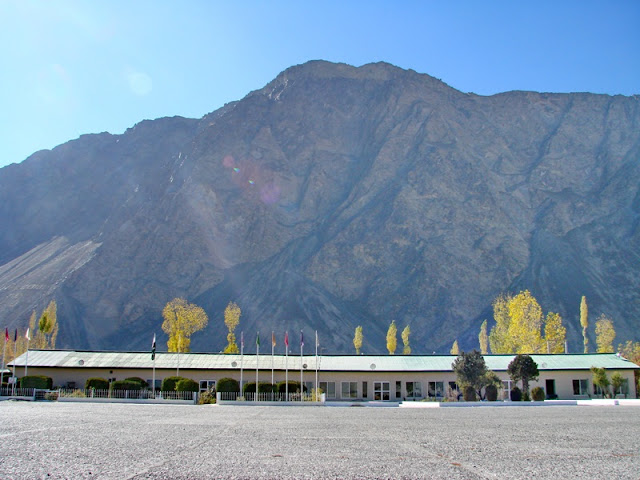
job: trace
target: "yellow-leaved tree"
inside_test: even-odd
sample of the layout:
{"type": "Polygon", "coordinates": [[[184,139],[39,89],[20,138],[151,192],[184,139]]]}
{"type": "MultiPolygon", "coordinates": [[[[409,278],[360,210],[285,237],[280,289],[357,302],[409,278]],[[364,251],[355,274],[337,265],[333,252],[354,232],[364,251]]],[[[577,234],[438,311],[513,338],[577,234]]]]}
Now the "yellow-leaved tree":
{"type": "Polygon", "coordinates": [[[457,340],[454,340],[454,342],[450,350],[450,354],[453,355],[459,355],[460,353],[459,346],[457,340]]]}
{"type": "Polygon", "coordinates": [[[481,325],[480,332],[478,337],[480,349],[480,353],[484,355],[488,353],[488,344],[489,342],[487,328],[487,320],[485,319],[481,325]]]}
{"type": "Polygon", "coordinates": [[[395,351],[397,347],[397,328],[395,322],[396,321],[392,321],[389,327],[386,338],[386,343],[388,351],[390,355],[394,355],[395,351]]]}
{"type": "Polygon", "coordinates": [[[411,353],[411,348],[409,344],[410,328],[408,325],[402,330],[401,336],[403,343],[403,355],[410,355],[411,353]]]}
{"type": "Polygon", "coordinates": [[[559,345],[563,345],[566,333],[566,329],[562,326],[561,316],[550,311],[544,319],[542,310],[537,301],[527,289],[514,296],[506,295],[499,296],[494,302],[494,316],[496,323],[489,335],[489,342],[493,354],[521,354],[542,353],[547,351],[547,341],[549,341],[549,349],[559,350],[559,345]]]}
{"type": "Polygon", "coordinates": [[[236,338],[234,332],[240,321],[241,311],[240,307],[234,302],[230,301],[224,312],[224,322],[227,327],[229,332],[227,336],[227,345],[222,353],[240,353],[236,342],[236,338]]]}
{"type": "Polygon", "coordinates": [[[362,348],[363,340],[363,331],[362,326],[357,326],[355,330],[353,342],[356,353],[358,356],[360,353],[360,349],[362,348]]]}
{"type": "Polygon", "coordinates": [[[597,351],[599,353],[613,353],[614,351],[613,342],[615,338],[616,334],[613,322],[610,318],[603,314],[602,313],[596,322],[595,327],[597,351]]]}
{"type": "Polygon", "coordinates": [[[185,299],[180,298],[176,298],[166,304],[162,313],[164,321],[162,325],[162,330],[169,335],[167,346],[169,352],[190,352],[190,338],[192,334],[204,328],[208,322],[208,318],[204,310],[197,305],[188,303],[185,299]]]}
{"type": "Polygon", "coordinates": [[[585,296],[582,296],[580,306],[580,322],[582,329],[583,340],[584,348],[584,354],[589,352],[587,331],[588,325],[588,308],[585,296]]]}
{"type": "Polygon", "coordinates": [[[35,312],[33,312],[30,322],[30,330],[34,336],[33,347],[41,349],[55,349],[55,346],[59,328],[57,321],[57,304],[53,299],[43,311],[38,322],[37,328],[34,332],[35,324],[35,312]]]}

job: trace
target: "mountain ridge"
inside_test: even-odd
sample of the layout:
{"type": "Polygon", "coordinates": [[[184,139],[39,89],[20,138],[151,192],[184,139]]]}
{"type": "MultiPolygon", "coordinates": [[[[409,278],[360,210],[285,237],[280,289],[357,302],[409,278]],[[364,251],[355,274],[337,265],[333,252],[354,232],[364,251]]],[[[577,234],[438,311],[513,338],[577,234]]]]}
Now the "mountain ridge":
{"type": "Polygon", "coordinates": [[[121,135],[101,134],[80,137],[51,151],[38,152],[21,164],[0,169],[0,220],[11,227],[0,233],[0,306],[12,305],[7,292],[21,292],[26,284],[2,274],[6,265],[37,247],[64,237],[70,246],[97,245],[88,261],[62,279],[53,292],[47,291],[9,308],[12,325],[25,323],[32,309],[40,308],[53,296],[59,301],[60,341],[75,348],[139,348],[161,323],[160,310],[173,296],[183,296],[203,306],[211,318],[206,331],[193,337],[193,349],[216,350],[224,347],[223,309],[230,299],[242,307],[241,330],[317,328],[326,348],[348,353],[355,325],[365,326],[365,351],[384,351],[384,334],[390,321],[411,325],[414,352],[444,351],[458,337],[467,348],[475,344],[480,322],[489,315],[491,301],[502,291],[532,290],[544,309],[562,313],[574,348],[580,345],[576,316],[580,295],[587,295],[592,313],[608,313],[617,324],[621,339],[636,339],[639,293],[625,293],[623,279],[638,290],[638,221],[640,205],[638,154],[640,150],[638,101],[634,97],[516,92],[485,96],[461,93],[433,77],[381,63],[359,67],[316,61],[286,69],[266,86],[197,120],[172,117],[140,122],[121,135]]]}

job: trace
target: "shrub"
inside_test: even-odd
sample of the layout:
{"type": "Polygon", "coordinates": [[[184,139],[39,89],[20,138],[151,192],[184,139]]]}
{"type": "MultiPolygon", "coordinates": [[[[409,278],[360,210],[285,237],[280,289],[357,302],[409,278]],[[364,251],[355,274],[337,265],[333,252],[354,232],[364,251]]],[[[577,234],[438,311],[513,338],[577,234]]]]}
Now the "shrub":
{"type": "Polygon", "coordinates": [[[527,391],[525,391],[522,396],[522,401],[529,402],[531,401],[530,393],[527,391]]]}
{"type": "Polygon", "coordinates": [[[49,389],[52,389],[53,381],[51,377],[35,375],[33,376],[27,376],[20,378],[19,382],[19,387],[22,388],[49,389]]]}
{"type": "Polygon", "coordinates": [[[473,386],[468,385],[464,387],[463,393],[463,397],[465,401],[476,401],[476,392],[473,386]]]}
{"type": "Polygon", "coordinates": [[[175,376],[170,376],[172,377],[168,377],[164,378],[161,384],[161,390],[164,391],[175,391],[177,382],[184,378],[185,377],[175,376]]]}
{"type": "Polygon", "coordinates": [[[119,380],[111,383],[110,390],[125,390],[138,391],[142,389],[142,385],[138,382],[134,382],[126,380],[119,380]]]}
{"type": "Polygon", "coordinates": [[[543,388],[539,386],[536,387],[531,390],[531,395],[534,401],[544,401],[545,399],[545,393],[543,388]]]}
{"type": "Polygon", "coordinates": [[[130,377],[125,379],[125,381],[139,383],[143,389],[149,388],[147,381],[139,377],[130,377]]]}
{"type": "Polygon", "coordinates": [[[486,400],[489,401],[497,401],[498,391],[497,387],[495,385],[491,384],[492,385],[487,385],[485,388],[485,392],[486,400]]]}
{"type": "Polygon", "coordinates": [[[199,392],[199,383],[191,379],[185,378],[181,378],[176,384],[175,390],[182,392],[199,392]]]}
{"type": "Polygon", "coordinates": [[[106,379],[97,377],[93,377],[88,379],[85,383],[85,389],[108,390],[109,388],[109,383],[106,379]]]}
{"type": "Polygon", "coordinates": [[[522,392],[519,387],[516,386],[511,389],[510,396],[511,401],[521,401],[522,399],[522,392]]]}
{"type": "Polygon", "coordinates": [[[258,387],[259,394],[260,393],[272,393],[276,391],[276,386],[268,382],[259,382],[258,387]]]}
{"type": "Polygon", "coordinates": [[[217,381],[216,386],[216,391],[220,392],[224,392],[231,393],[240,391],[239,386],[239,382],[234,379],[225,377],[217,381]]]}
{"type": "Polygon", "coordinates": [[[201,393],[198,399],[198,403],[199,405],[206,404],[215,404],[216,402],[216,397],[214,393],[208,391],[206,392],[201,393]]]}
{"type": "Polygon", "coordinates": [[[256,383],[254,382],[247,382],[243,387],[243,394],[248,393],[255,393],[256,389],[256,383]]]}
{"type": "MultiPolygon", "coordinates": [[[[300,391],[300,382],[289,380],[288,383],[288,392],[291,393],[295,393],[300,391]]],[[[283,381],[276,383],[276,388],[278,393],[285,393],[287,384],[287,382],[283,381]]],[[[306,387],[304,387],[305,392],[306,391],[306,387]]]]}

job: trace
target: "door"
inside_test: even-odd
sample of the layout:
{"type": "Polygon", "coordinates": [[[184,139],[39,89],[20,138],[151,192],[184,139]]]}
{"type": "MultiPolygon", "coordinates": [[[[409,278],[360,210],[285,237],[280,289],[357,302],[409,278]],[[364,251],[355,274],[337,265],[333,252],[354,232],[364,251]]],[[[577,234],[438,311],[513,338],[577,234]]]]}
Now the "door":
{"type": "Polygon", "coordinates": [[[374,382],[374,400],[390,400],[390,382],[374,382]]]}
{"type": "Polygon", "coordinates": [[[545,384],[546,388],[546,395],[548,399],[553,399],[557,397],[556,395],[555,388],[555,380],[553,379],[547,379],[545,384]]]}

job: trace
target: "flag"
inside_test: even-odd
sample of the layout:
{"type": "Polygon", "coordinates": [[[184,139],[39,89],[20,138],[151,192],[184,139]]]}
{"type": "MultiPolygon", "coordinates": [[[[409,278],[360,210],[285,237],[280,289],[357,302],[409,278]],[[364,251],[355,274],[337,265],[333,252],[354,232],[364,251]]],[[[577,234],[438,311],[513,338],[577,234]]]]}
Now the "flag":
{"type": "Polygon", "coordinates": [[[276,339],[275,334],[272,330],[272,347],[275,347],[276,345],[276,339]]]}
{"type": "Polygon", "coordinates": [[[259,347],[260,345],[260,341],[259,332],[257,333],[256,342],[256,346],[259,347]]]}
{"type": "Polygon", "coordinates": [[[290,346],[289,345],[289,343],[288,332],[285,332],[284,342],[286,347],[290,346]]]}
{"type": "Polygon", "coordinates": [[[10,339],[9,335],[8,328],[5,328],[5,342],[8,342],[10,339]]]}
{"type": "Polygon", "coordinates": [[[241,349],[245,348],[244,347],[244,339],[243,332],[241,332],[241,349]]]}
{"type": "Polygon", "coordinates": [[[303,331],[301,330],[300,339],[300,343],[302,348],[304,346],[304,342],[303,331]]]}
{"type": "Polygon", "coordinates": [[[25,337],[29,342],[30,340],[30,329],[29,327],[26,331],[25,337]]]}
{"type": "Polygon", "coordinates": [[[153,340],[152,340],[151,359],[154,360],[155,360],[156,346],[156,336],[154,332],[153,340]]]}
{"type": "Polygon", "coordinates": [[[16,327],[14,335],[14,342],[17,342],[18,335],[18,331],[16,327]]]}
{"type": "Polygon", "coordinates": [[[316,329],[315,333],[316,347],[317,349],[319,346],[318,333],[316,329]]]}

